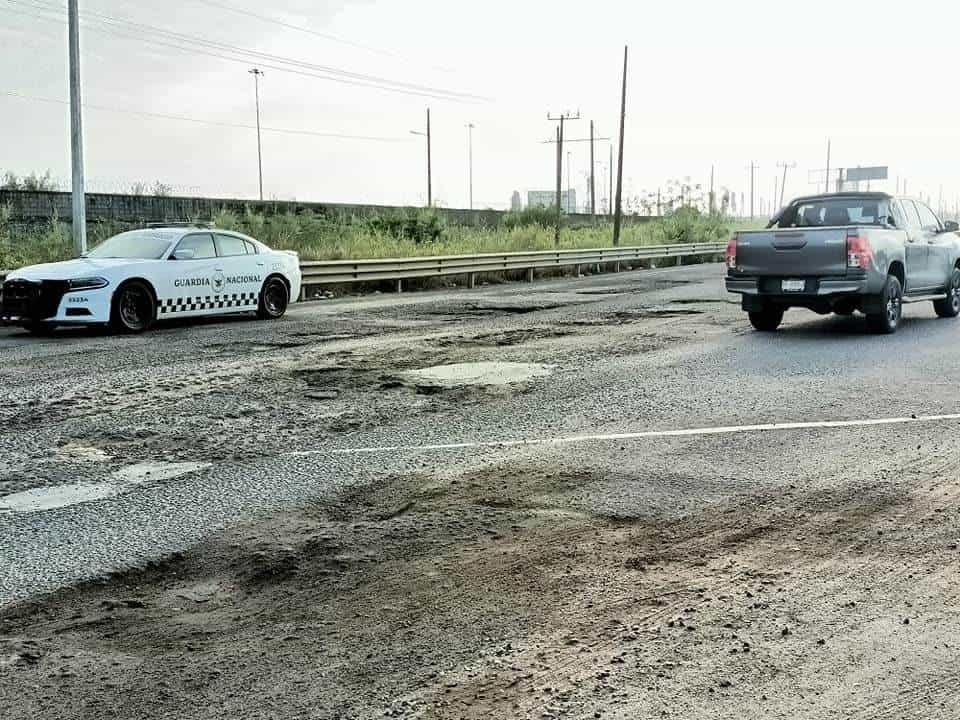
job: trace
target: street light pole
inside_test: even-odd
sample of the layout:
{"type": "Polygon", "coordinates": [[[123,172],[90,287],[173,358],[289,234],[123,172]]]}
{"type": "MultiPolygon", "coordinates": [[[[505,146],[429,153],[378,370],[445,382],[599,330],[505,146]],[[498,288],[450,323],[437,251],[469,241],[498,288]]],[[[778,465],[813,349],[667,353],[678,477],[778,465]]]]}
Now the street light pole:
{"type": "Polygon", "coordinates": [[[78,0],[68,0],[69,70],[71,129],[72,177],[72,231],[75,255],[82,256],[87,252],[86,235],[85,186],[81,95],[78,0]]]}
{"type": "Polygon", "coordinates": [[[473,193],[473,149],[472,132],[475,126],[472,122],[467,124],[468,132],[469,158],[469,209],[473,210],[474,206],[473,193]]]}
{"type": "Polygon", "coordinates": [[[260,70],[256,68],[249,71],[254,77],[255,83],[256,116],[257,128],[258,167],[259,175],[259,196],[261,203],[264,199],[263,190],[262,153],[261,137],[260,114],[259,91],[259,77],[265,74],[260,70]]]}

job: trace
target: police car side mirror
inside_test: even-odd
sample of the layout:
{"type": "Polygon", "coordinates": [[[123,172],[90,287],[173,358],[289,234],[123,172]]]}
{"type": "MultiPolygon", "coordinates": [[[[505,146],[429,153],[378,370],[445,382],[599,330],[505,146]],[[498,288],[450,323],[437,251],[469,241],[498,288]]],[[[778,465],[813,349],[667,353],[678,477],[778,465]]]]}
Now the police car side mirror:
{"type": "Polygon", "coordinates": [[[944,221],[944,232],[956,232],[960,231],[960,223],[953,221],[944,221]]]}
{"type": "Polygon", "coordinates": [[[191,249],[178,249],[173,253],[172,260],[192,260],[195,256],[195,250],[191,249]]]}

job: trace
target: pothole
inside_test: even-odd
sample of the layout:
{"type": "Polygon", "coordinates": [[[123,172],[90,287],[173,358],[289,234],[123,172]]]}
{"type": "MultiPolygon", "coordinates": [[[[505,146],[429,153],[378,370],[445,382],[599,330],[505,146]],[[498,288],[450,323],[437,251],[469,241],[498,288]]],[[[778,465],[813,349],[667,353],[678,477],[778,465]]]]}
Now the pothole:
{"type": "Polygon", "coordinates": [[[108,462],[113,456],[98,448],[85,446],[74,444],[69,444],[59,448],[56,452],[57,456],[61,459],[70,461],[96,463],[108,462]]]}
{"type": "Polygon", "coordinates": [[[704,311],[686,307],[652,306],[631,311],[618,312],[594,318],[582,319],[567,321],[561,324],[567,326],[613,326],[633,323],[648,319],[701,315],[704,311]]]}
{"type": "Polygon", "coordinates": [[[524,328],[526,329],[509,330],[501,332],[476,335],[471,338],[463,335],[439,339],[436,343],[442,347],[472,345],[496,347],[511,346],[542,340],[558,338],[568,336],[572,332],[551,328],[524,328]]]}
{"type": "Polygon", "coordinates": [[[402,373],[404,377],[421,386],[454,387],[473,385],[486,386],[515,384],[549,376],[557,366],[532,363],[518,363],[489,361],[436,366],[402,373]]]}

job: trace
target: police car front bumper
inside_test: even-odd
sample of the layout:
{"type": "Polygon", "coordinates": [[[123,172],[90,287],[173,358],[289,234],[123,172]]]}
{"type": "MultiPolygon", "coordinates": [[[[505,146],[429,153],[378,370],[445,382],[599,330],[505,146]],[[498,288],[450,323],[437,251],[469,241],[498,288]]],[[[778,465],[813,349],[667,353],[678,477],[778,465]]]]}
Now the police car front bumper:
{"type": "Polygon", "coordinates": [[[3,283],[0,299],[0,322],[13,325],[24,325],[41,322],[56,324],[96,324],[109,322],[110,315],[111,289],[107,287],[91,290],[71,291],[69,281],[57,280],[32,281],[13,279],[3,283]]]}

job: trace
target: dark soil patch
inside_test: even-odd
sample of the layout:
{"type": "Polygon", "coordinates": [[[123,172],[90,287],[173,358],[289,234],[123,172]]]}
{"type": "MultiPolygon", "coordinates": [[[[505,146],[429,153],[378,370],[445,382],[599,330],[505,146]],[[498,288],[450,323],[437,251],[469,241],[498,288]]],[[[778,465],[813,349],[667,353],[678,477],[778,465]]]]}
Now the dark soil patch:
{"type": "MultiPolygon", "coordinates": [[[[720,700],[704,690],[731,676],[750,690],[745,703],[761,697],[791,698],[799,671],[819,678],[842,677],[853,656],[859,674],[867,662],[847,642],[854,634],[871,630],[885,614],[911,612],[902,593],[942,565],[939,535],[953,529],[950,518],[899,489],[880,484],[835,491],[772,493],[734,498],[673,520],[612,521],[587,511],[571,513],[568,497],[610,482],[611,478],[538,466],[493,467],[447,481],[422,474],[392,478],[280,517],[228,531],[180,556],[0,611],[0,706],[11,720],[52,716],[79,720],[253,717],[293,718],[416,717],[430,718],[539,717],[545,706],[564,708],[563,717],[589,717],[615,710],[628,717],[650,716],[662,685],[685,708],[684,717],[706,717],[720,700]],[[897,527],[898,536],[878,543],[878,528],[897,527]],[[815,649],[823,636],[838,646],[834,655],[815,649]],[[895,609],[868,594],[884,588],[895,609]],[[850,555],[867,538],[873,545],[850,555]]],[[[940,605],[923,610],[928,618],[948,612],[940,605]]],[[[933,585],[919,591],[928,604],[933,585]]],[[[742,717],[760,716],[751,705],[742,717]]]]}
{"type": "Polygon", "coordinates": [[[519,345],[547,339],[551,339],[569,336],[572,332],[550,327],[535,327],[469,336],[462,335],[440,339],[435,343],[441,347],[462,346],[500,347],[519,345]]]}

